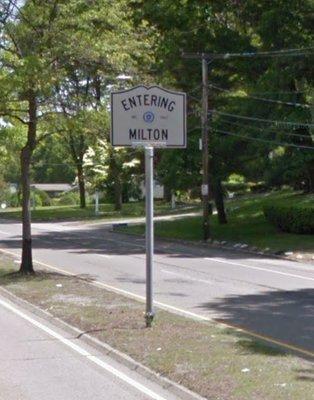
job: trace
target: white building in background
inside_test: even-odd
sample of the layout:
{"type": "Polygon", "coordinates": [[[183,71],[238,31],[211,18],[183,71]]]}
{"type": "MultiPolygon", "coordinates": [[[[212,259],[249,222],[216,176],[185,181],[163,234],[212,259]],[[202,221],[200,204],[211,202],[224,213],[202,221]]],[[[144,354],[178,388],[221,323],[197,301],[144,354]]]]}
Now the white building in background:
{"type": "MultiPolygon", "coordinates": [[[[160,184],[157,180],[155,180],[153,181],[154,199],[160,199],[158,200],[164,199],[164,186],[160,184]]],[[[140,184],[140,187],[142,198],[146,197],[145,196],[145,184],[143,180],[140,184]]]]}
{"type": "Polygon", "coordinates": [[[31,188],[34,188],[43,191],[47,193],[52,197],[58,194],[76,189],[78,187],[67,183],[33,183],[35,184],[31,184],[31,188]]]}

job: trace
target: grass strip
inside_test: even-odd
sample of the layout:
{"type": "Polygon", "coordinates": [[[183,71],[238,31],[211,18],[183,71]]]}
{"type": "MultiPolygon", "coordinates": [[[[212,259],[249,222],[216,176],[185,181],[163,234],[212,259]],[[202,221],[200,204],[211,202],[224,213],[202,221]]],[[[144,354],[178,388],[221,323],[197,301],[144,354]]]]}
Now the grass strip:
{"type": "Polygon", "coordinates": [[[131,356],[137,361],[200,394],[208,399],[249,400],[278,400],[297,399],[308,400],[312,399],[314,383],[313,366],[309,361],[254,339],[240,332],[215,323],[198,322],[160,310],[157,314],[156,322],[151,329],[145,328],[143,310],[143,304],[120,295],[95,287],[80,279],[42,270],[32,277],[24,277],[14,272],[14,265],[8,257],[0,255],[0,285],[16,295],[34,304],[69,323],[107,343],[113,347],[131,356]]]}
{"type": "MultiPolygon", "coordinates": [[[[290,251],[295,252],[314,253],[314,242],[313,235],[307,234],[296,234],[281,232],[269,222],[265,218],[263,212],[263,204],[271,204],[275,201],[280,201],[285,203],[302,204],[302,202],[314,202],[314,195],[307,196],[288,193],[276,193],[265,196],[257,196],[231,201],[227,203],[228,224],[220,225],[217,216],[213,215],[210,219],[210,227],[213,240],[226,241],[234,243],[244,243],[262,249],[269,249],[276,252],[281,252],[290,251]]],[[[187,219],[183,218],[179,220],[167,221],[160,221],[155,223],[155,233],[157,237],[164,238],[170,238],[186,240],[199,241],[203,239],[202,224],[202,217],[192,217],[187,219]]],[[[124,233],[144,234],[145,230],[145,225],[134,225],[136,226],[121,227],[117,230],[124,233]]]]}
{"type": "MultiPolygon", "coordinates": [[[[78,206],[61,206],[39,207],[32,211],[32,221],[60,221],[83,220],[106,220],[133,217],[141,217],[145,215],[145,202],[124,203],[121,211],[114,211],[114,204],[100,204],[99,215],[95,215],[95,208],[93,205],[89,205],[84,209],[82,209],[78,206]]],[[[183,204],[174,209],[171,208],[170,204],[163,201],[155,201],[155,209],[156,215],[170,215],[180,213],[186,213],[196,211],[200,208],[197,204],[183,204]]],[[[0,217],[8,219],[21,219],[21,209],[12,209],[5,211],[0,211],[0,217]]]]}

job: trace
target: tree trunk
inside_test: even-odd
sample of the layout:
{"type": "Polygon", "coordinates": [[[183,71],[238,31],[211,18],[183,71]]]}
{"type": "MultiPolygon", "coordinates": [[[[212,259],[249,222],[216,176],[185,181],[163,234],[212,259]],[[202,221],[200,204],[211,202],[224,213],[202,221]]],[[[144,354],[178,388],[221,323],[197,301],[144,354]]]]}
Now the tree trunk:
{"type": "Polygon", "coordinates": [[[114,210],[116,211],[120,211],[122,208],[122,187],[121,183],[119,179],[116,179],[114,182],[114,210]]]}
{"type": "Polygon", "coordinates": [[[309,162],[311,163],[310,164],[308,168],[308,192],[310,193],[314,193],[314,160],[309,162]]]}
{"type": "Polygon", "coordinates": [[[166,184],[164,186],[164,198],[166,202],[170,203],[172,198],[172,191],[170,186],[166,184]]]}
{"type": "Polygon", "coordinates": [[[35,93],[30,89],[28,101],[29,105],[28,111],[29,115],[27,142],[23,149],[22,149],[20,158],[21,166],[22,197],[22,255],[21,260],[20,273],[25,274],[33,274],[34,272],[32,256],[32,245],[31,224],[30,201],[30,166],[32,155],[36,145],[37,117],[37,107],[35,93]]]}
{"type": "Polygon", "coordinates": [[[86,196],[85,183],[85,179],[82,164],[80,163],[78,164],[77,165],[77,173],[79,189],[80,199],[80,208],[86,208],[86,196]]]}
{"type": "Polygon", "coordinates": [[[216,207],[218,215],[218,220],[220,224],[225,224],[227,223],[227,219],[225,211],[224,203],[223,190],[222,185],[220,179],[219,179],[215,182],[214,189],[214,195],[216,207]]]}

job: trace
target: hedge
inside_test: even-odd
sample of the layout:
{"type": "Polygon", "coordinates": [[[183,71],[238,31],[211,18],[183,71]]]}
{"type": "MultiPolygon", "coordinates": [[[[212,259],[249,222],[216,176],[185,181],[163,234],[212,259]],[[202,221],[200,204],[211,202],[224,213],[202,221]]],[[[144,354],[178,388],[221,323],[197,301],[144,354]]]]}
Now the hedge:
{"type": "Polygon", "coordinates": [[[270,204],[264,205],[263,210],[265,216],[267,220],[281,230],[285,232],[295,233],[302,234],[314,234],[314,205],[308,205],[295,204],[297,205],[278,204],[274,204],[270,204]]]}

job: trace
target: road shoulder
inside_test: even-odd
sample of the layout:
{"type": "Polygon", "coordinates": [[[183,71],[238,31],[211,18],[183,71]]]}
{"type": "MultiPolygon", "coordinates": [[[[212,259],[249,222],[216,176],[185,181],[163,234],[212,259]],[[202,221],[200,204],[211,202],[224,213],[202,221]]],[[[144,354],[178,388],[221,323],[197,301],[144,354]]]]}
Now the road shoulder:
{"type": "Polygon", "coordinates": [[[100,346],[106,353],[152,380],[157,380],[162,386],[174,391],[179,398],[200,398],[182,388],[181,384],[207,398],[212,398],[217,395],[236,399],[245,399],[258,398],[256,393],[263,393],[264,399],[281,399],[283,395],[297,398],[310,399],[310,382],[301,380],[301,371],[311,371],[310,361],[304,354],[299,356],[288,353],[284,350],[248,336],[242,332],[218,324],[197,322],[159,310],[157,322],[151,330],[144,329],[143,304],[96,287],[78,277],[72,277],[40,271],[36,278],[3,277],[2,286],[10,297],[17,296],[22,300],[14,299],[26,305],[25,301],[29,302],[28,306],[40,314],[44,313],[45,317],[56,323],[75,331],[82,340],[90,340],[100,346]]]}

